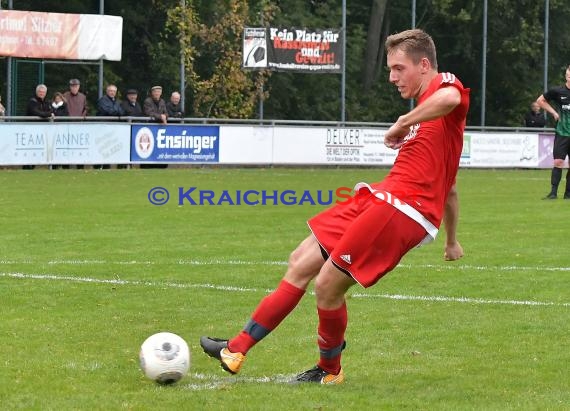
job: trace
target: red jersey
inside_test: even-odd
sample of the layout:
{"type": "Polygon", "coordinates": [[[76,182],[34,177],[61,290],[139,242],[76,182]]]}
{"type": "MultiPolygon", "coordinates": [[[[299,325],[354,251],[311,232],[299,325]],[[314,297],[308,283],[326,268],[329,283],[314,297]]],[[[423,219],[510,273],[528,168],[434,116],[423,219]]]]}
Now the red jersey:
{"type": "Polygon", "coordinates": [[[463,87],[462,83],[452,73],[438,73],[418,100],[418,106],[440,88],[451,86],[455,87],[461,92],[461,102],[449,113],[442,117],[412,126],[410,132],[405,138],[391,171],[381,183],[371,185],[376,189],[385,190],[411,206],[436,227],[440,226],[448,193],[453,185],[457,174],[463,143],[463,136],[469,104],[469,89],[463,87]]]}

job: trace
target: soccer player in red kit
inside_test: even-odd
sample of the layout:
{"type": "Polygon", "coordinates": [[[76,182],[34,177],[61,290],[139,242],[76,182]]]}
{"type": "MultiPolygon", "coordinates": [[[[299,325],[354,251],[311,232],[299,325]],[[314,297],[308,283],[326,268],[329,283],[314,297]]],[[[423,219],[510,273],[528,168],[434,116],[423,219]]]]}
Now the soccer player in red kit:
{"type": "Polygon", "coordinates": [[[414,29],[389,36],[386,41],[387,63],[390,73],[389,79],[405,99],[417,98],[417,106],[394,123],[385,134],[385,145],[400,151],[390,172],[382,182],[373,184],[359,183],[351,200],[328,209],[308,221],[312,234],[301,243],[291,255],[286,274],[276,290],[262,300],[241,332],[231,340],[202,337],[200,343],[206,353],[219,360],[223,368],[230,373],[238,373],[249,349],[273,330],[297,305],[311,280],[315,277],[315,289],[319,321],[317,342],[321,356],[316,366],[298,375],[294,381],[338,384],[344,381],[344,373],[341,367],[341,353],[345,346],[344,334],[348,323],[345,292],[356,283],[368,288],[394,268],[409,250],[434,240],[443,218],[448,232],[454,243],[446,245],[446,259],[457,259],[464,253],[455,239],[457,205],[454,185],[463,143],[463,135],[469,103],[469,92],[452,73],[438,73],[435,46],[431,37],[422,30],[414,29]]]}

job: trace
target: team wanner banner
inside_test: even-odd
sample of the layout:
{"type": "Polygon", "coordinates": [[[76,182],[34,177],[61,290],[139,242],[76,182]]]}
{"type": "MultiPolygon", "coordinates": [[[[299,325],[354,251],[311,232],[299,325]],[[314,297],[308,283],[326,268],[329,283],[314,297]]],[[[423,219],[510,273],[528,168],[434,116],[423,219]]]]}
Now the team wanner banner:
{"type": "Polygon", "coordinates": [[[245,28],[243,36],[243,58],[242,63],[244,68],[253,69],[266,69],[278,71],[291,71],[313,73],[340,73],[342,69],[342,54],[343,32],[339,29],[275,28],[245,28]]]}

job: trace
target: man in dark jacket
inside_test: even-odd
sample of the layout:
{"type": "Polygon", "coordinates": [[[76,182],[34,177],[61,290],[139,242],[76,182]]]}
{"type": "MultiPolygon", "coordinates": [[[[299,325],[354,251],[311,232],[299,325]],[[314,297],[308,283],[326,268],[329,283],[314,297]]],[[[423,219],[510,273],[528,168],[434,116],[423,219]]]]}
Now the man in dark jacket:
{"type": "Polygon", "coordinates": [[[180,103],[181,99],[181,95],[177,90],[171,93],[170,101],[166,103],[166,106],[169,118],[183,118],[184,114],[180,103]]]}
{"type": "MultiPolygon", "coordinates": [[[[36,86],[35,96],[30,99],[27,106],[26,115],[29,116],[38,116],[45,119],[52,119],[54,115],[51,108],[50,102],[46,100],[47,90],[47,86],[43,84],[40,84],[36,86]]],[[[35,165],[25,165],[21,168],[30,170],[35,168],[35,165]]]]}
{"type": "Polygon", "coordinates": [[[106,95],[102,96],[97,102],[97,116],[120,116],[124,115],[123,109],[122,109],[120,101],[116,98],[117,90],[117,86],[111,84],[106,87],[106,95]]]}
{"type": "Polygon", "coordinates": [[[26,114],[28,116],[37,116],[48,119],[53,117],[52,108],[51,110],[50,102],[46,100],[47,91],[47,87],[43,84],[39,84],[36,88],[35,96],[30,99],[28,103],[26,114]]]}
{"type": "MultiPolygon", "coordinates": [[[[121,105],[123,112],[123,116],[138,117],[144,117],[141,106],[137,100],[138,95],[138,91],[135,89],[128,89],[126,92],[126,100],[121,101],[121,105]]],[[[124,169],[129,168],[129,164],[118,164],[117,167],[119,169],[124,169]]]]}
{"type": "MultiPolygon", "coordinates": [[[[117,87],[113,84],[109,84],[106,88],[106,95],[102,96],[97,102],[97,116],[120,116],[124,115],[124,112],[120,102],[116,97],[117,91],[117,87]]],[[[99,165],[101,164],[96,164],[92,166],[96,169],[109,169],[111,165],[107,164],[99,165]]]]}
{"type": "Polygon", "coordinates": [[[536,101],[531,104],[530,110],[525,116],[525,127],[545,127],[546,122],[544,113],[542,112],[540,107],[536,101]]]}
{"type": "Polygon", "coordinates": [[[127,99],[122,102],[121,105],[124,112],[124,115],[134,117],[140,117],[144,116],[142,109],[140,105],[137,100],[138,94],[137,90],[133,89],[128,89],[126,93],[126,97],[127,99]]]}

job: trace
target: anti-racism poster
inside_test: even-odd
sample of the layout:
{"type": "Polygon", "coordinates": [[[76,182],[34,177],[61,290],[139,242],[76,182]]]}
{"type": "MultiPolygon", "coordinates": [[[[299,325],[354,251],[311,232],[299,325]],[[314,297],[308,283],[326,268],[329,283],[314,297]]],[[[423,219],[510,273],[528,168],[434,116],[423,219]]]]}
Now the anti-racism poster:
{"type": "Polygon", "coordinates": [[[277,71],[288,71],[312,73],[340,73],[342,69],[342,55],[343,33],[340,29],[275,28],[274,28],[245,28],[244,32],[243,53],[243,67],[253,69],[267,69],[277,71]]]}
{"type": "Polygon", "coordinates": [[[267,40],[265,28],[245,28],[243,38],[243,59],[242,63],[244,68],[248,68],[252,69],[259,68],[267,68],[267,40]]]}

